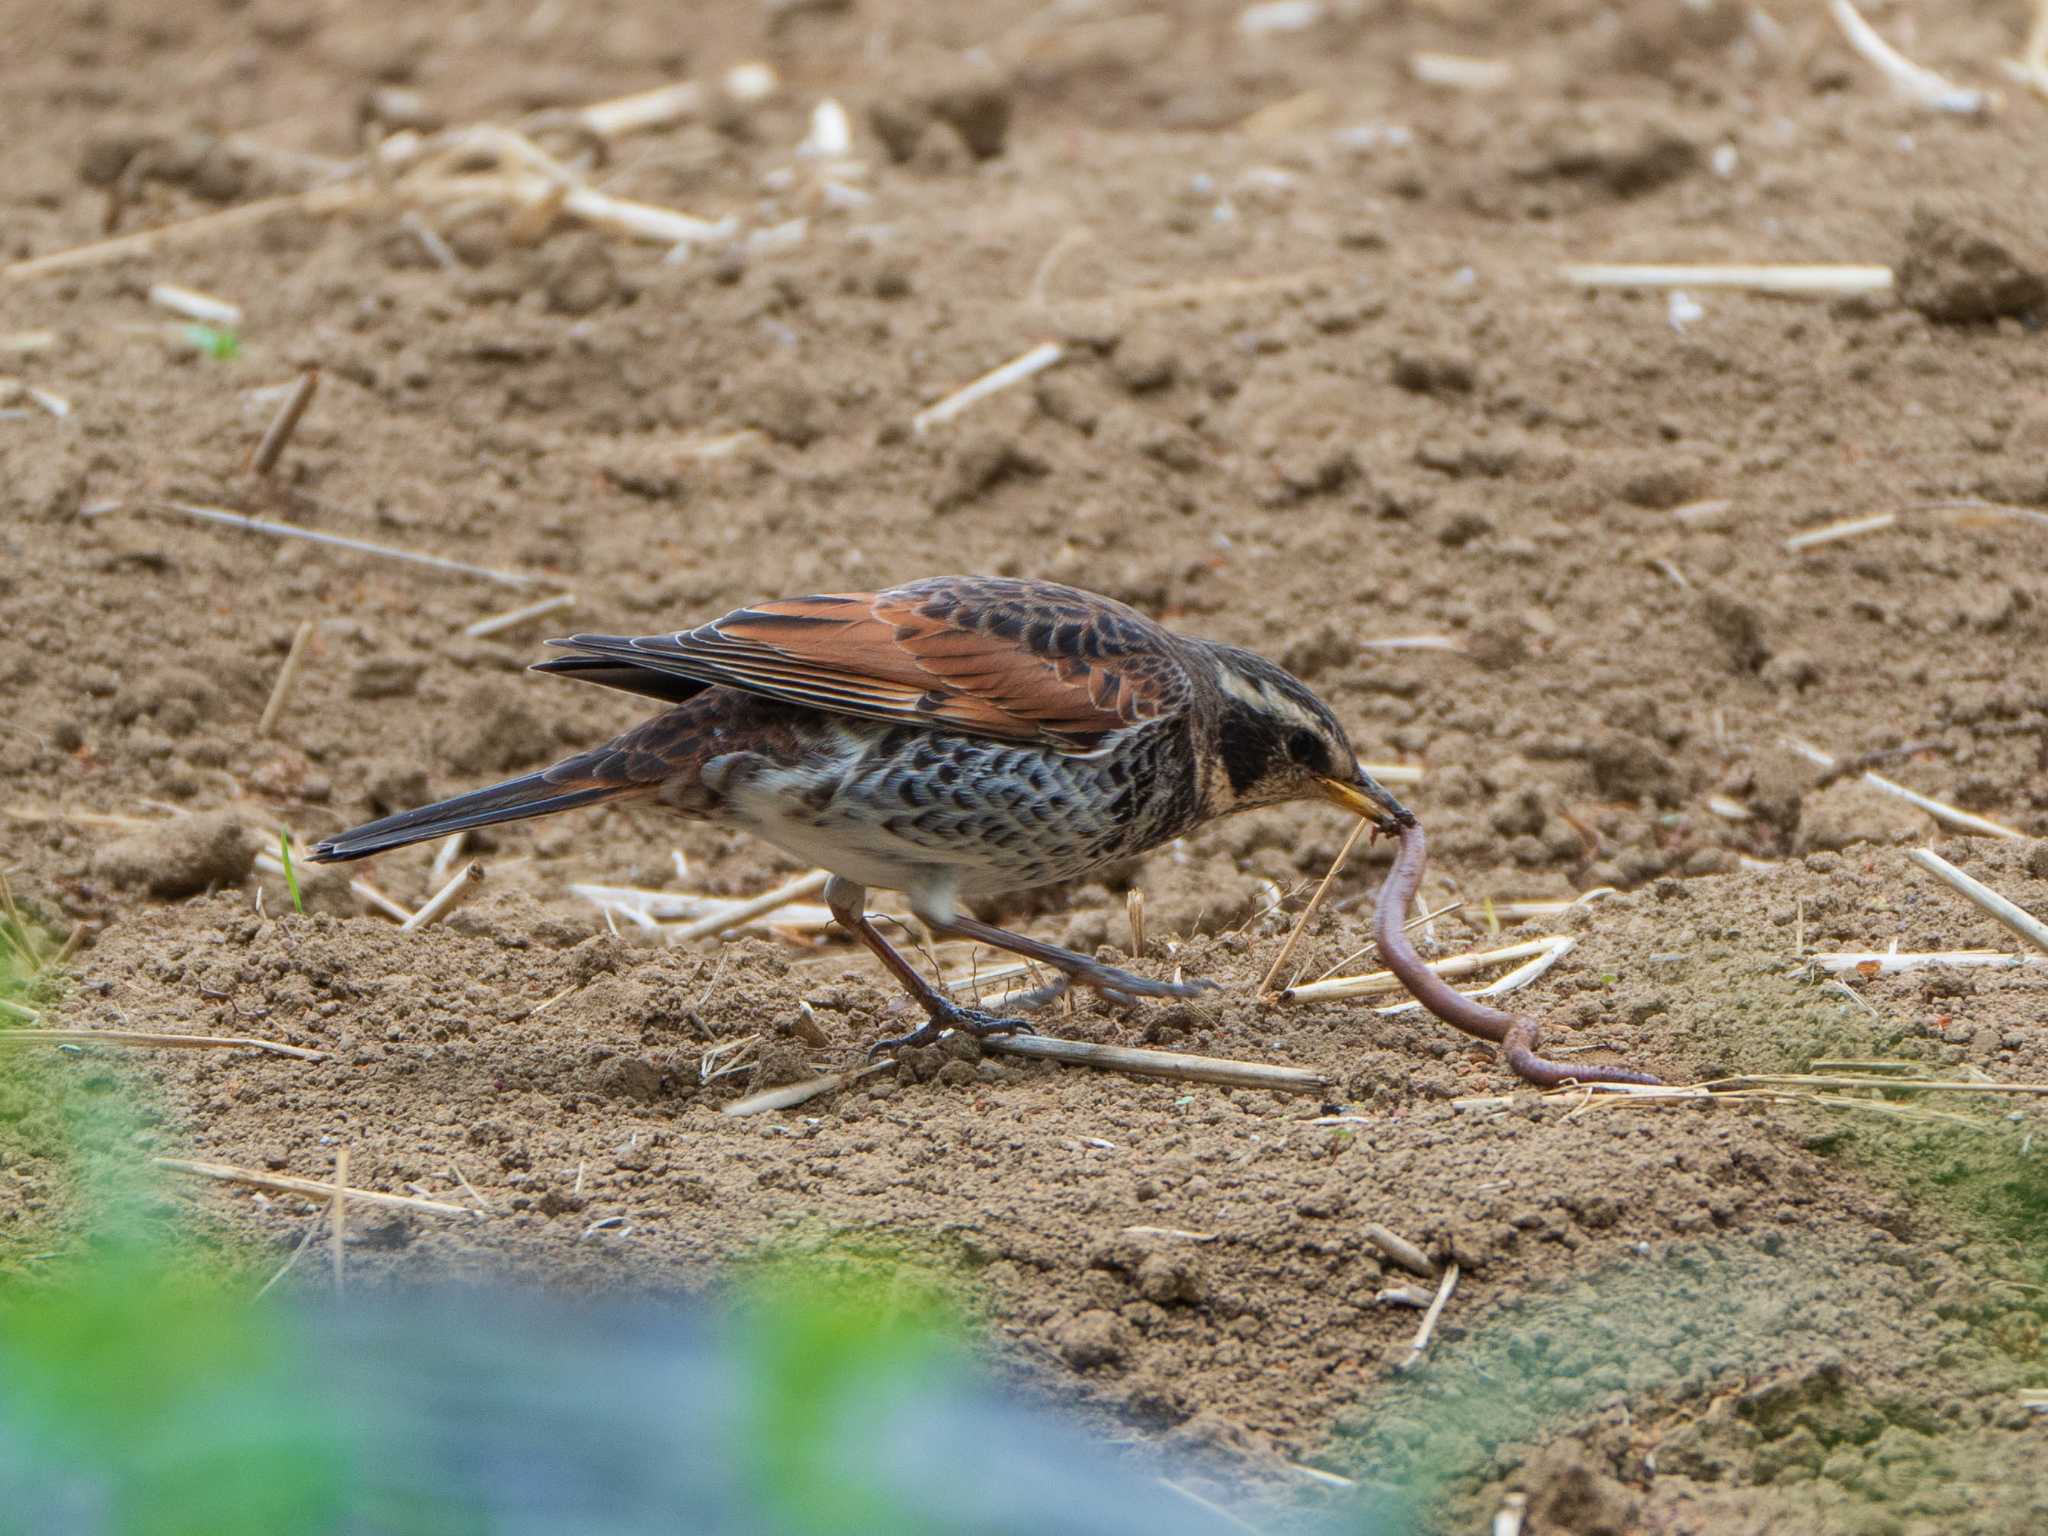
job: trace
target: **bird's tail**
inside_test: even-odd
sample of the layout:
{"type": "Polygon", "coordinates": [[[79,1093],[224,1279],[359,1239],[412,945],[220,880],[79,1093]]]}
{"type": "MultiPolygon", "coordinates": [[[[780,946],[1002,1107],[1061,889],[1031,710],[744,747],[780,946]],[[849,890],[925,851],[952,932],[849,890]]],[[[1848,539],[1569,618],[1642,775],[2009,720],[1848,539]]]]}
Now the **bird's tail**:
{"type": "Polygon", "coordinates": [[[548,768],[420,808],[391,815],[320,841],[309,856],[320,863],[351,860],[470,829],[621,799],[651,795],[667,786],[674,792],[664,797],[671,810],[686,816],[703,816],[709,800],[698,779],[705,762],[733,748],[734,707],[746,697],[718,687],[695,690],[683,703],[635,727],[605,745],[563,760],[548,768]]]}
{"type": "Polygon", "coordinates": [[[595,774],[597,754],[587,754],[545,769],[420,808],[393,814],[320,841],[309,854],[316,863],[348,861],[483,826],[529,818],[651,791],[653,784],[595,774]]]}

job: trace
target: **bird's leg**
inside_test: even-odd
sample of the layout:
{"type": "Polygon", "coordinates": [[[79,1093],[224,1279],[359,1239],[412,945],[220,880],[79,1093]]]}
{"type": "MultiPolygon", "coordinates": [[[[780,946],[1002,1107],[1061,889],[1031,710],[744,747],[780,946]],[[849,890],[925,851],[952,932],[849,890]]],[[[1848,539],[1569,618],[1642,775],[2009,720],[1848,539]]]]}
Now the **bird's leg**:
{"type": "Polygon", "coordinates": [[[867,1053],[871,1059],[882,1052],[931,1044],[950,1028],[978,1037],[1033,1031],[1024,1019],[1002,1017],[961,1005],[932,985],[880,932],[865,914],[865,887],[836,876],[828,882],[824,895],[835,920],[868,947],[926,1012],[927,1022],[911,1034],[877,1041],[867,1053]]]}
{"type": "Polygon", "coordinates": [[[917,915],[937,934],[948,937],[967,938],[1047,965],[1071,979],[1125,1002],[1138,997],[1187,998],[1216,988],[1216,984],[1205,980],[1169,982],[1155,980],[1105,964],[1065,948],[1004,930],[956,912],[942,919],[922,912],[917,915]]]}

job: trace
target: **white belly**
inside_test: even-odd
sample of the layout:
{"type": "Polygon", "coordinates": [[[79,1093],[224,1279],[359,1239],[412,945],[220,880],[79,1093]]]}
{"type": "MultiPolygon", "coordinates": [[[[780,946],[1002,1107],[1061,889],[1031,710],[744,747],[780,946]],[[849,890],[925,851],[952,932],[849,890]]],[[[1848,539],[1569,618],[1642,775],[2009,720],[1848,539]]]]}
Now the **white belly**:
{"type": "Polygon", "coordinates": [[[747,831],[797,857],[861,885],[904,891],[926,882],[933,868],[928,854],[900,842],[877,827],[861,827],[844,823],[820,825],[816,816],[791,813],[791,801],[768,790],[750,788],[728,798],[734,820],[747,831]]]}
{"type": "Polygon", "coordinates": [[[821,807],[806,801],[807,792],[838,777],[838,764],[821,769],[769,769],[752,773],[726,791],[724,819],[798,858],[862,886],[906,892],[918,913],[950,918],[961,871],[938,850],[903,840],[857,803],[836,799],[821,807]]]}

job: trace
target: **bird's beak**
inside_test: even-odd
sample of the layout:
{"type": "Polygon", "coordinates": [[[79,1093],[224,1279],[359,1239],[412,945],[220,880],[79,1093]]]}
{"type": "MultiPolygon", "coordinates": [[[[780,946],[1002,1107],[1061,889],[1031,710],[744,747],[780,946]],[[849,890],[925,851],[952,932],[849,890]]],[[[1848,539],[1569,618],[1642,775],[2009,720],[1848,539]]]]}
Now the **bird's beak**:
{"type": "Polygon", "coordinates": [[[1401,827],[1414,824],[1414,817],[1394,796],[1361,768],[1353,779],[1325,777],[1318,782],[1326,798],[1359,816],[1373,821],[1380,830],[1391,835],[1401,827]]]}

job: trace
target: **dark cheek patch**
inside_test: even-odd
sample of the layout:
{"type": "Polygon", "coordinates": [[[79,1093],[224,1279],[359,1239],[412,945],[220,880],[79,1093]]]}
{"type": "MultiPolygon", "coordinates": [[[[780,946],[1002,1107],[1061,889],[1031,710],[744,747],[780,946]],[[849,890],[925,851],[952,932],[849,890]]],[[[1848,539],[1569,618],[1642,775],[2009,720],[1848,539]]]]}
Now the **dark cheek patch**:
{"type": "Polygon", "coordinates": [[[1232,709],[1225,717],[1219,733],[1219,748],[1233,793],[1241,795],[1264,775],[1273,753],[1274,743],[1270,732],[1263,723],[1246,713],[1232,709]]]}
{"type": "Polygon", "coordinates": [[[1322,739],[1311,732],[1296,733],[1300,739],[1296,748],[1291,748],[1290,753],[1294,761],[1311,772],[1326,776],[1330,771],[1330,754],[1322,739]]]}

